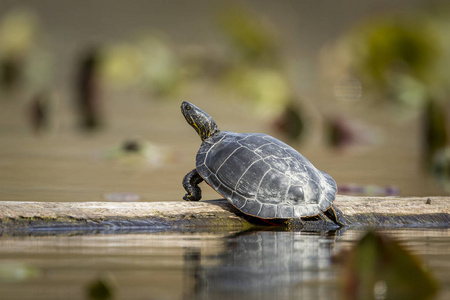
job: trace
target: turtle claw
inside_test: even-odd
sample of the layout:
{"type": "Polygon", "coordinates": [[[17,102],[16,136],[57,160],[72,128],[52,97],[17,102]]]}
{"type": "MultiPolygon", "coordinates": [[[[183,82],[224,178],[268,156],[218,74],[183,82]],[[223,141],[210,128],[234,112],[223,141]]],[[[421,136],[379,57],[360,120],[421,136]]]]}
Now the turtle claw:
{"type": "Polygon", "coordinates": [[[198,201],[201,199],[201,195],[200,197],[195,197],[195,195],[191,194],[185,194],[187,195],[183,196],[183,199],[186,201],[198,201]]]}

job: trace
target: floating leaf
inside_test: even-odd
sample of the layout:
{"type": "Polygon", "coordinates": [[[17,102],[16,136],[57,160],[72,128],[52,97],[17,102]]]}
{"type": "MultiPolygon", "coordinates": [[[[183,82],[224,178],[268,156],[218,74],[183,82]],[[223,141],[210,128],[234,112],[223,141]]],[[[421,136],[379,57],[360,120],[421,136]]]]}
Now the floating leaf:
{"type": "Polygon", "coordinates": [[[153,168],[158,168],[163,166],[166,164],[179,160],[180,153],[169,148],[163,145],[158,145],[148,141],[137,138],[126,140],[120,144],[107,149],[102,152],[102,156],[107,159],[112,159],[122,164],[135,165],[140,165],[145,164],[153,168]]]}
{"type": "Polygon", "coordinates": [[[39,277],[41,273],[40,270],[34,267],[21,264],[22,263],[2,263],[0,266],[0,281],[5,282],[18,282],[27,280],[39,277]]]}

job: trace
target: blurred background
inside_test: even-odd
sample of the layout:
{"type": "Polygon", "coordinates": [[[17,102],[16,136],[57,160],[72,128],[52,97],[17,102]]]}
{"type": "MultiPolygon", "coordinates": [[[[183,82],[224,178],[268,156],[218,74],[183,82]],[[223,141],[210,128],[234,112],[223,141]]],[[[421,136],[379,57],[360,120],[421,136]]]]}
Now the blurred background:
{"type": "MultiPolygon", "coordinates": [[[[212,115],[222,130],[268,133],[292,145],[320,169],[332,175],[338,183],[340,193],[364,195],[392,195],[411,196],[446,195],[449,190],[450,155],[448,126],[450,47],[450,8],[445,1],[413,0],[383,1],[275,1],[84,1],[64,2],[53,0],[30,1],[2,0],[0,4],[0,199],[6,201],[156,201],[181,200],[185,192],[180,184],[183,176],[195,167],[195,156],[201,141],[181,115],[179,105],[185,100],[192,102],[212,115]]],[[[204,199],[216,199],[218,195],[203,183],[204,199]]]]}

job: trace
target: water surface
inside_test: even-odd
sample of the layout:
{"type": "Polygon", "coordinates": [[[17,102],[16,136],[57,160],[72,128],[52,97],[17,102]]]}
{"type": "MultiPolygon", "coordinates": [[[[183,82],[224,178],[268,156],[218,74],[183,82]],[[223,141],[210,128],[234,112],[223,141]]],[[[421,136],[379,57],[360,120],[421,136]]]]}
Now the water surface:
{"type": "MultiPolygon", "coordinates": [[[[351,247],[363,232],[350,230],[341,234],[279,231],[163,233],[128,233],[82,232],[53,234],[47,233],[25,236],[0,236],[0,299],[86,299],[87,287],[99,278],[106,277],[111,283],[116,299],[325,299],[340,299],[339,266],[334,261],[334,256],[351,247]]],[[[415,230],[408,229],[384,232],[399,241],[420,258],[442,285],[437,299],[447,299],[450,295],[450,233],[449,229],[415,230]]]]}

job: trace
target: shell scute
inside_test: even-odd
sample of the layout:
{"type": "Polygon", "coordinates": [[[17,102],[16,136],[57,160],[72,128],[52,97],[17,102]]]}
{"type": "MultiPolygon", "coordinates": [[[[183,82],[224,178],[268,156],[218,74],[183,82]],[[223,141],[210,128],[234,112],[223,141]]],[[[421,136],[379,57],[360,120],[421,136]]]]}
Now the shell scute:
{"type": "Polygon", "coordinates": [[[273,204],[263,204],[263,207],[260,213],[260,217],[263,218],[271,219],[272,218],[276,218],[277,216],[277,214],[278,206],[273,204]]]}
{"type": "Polygon", "coordinates": [[[292,205],[284,204],[278,205],[276,217],[279,218],[292,218],[294,215],[294,209],[292,205]]]}
{"type": "Polygon", "coordinates": [[[291,205],[304,204],[305,202],[303,186],[301,185],[290,185],[288,191],[286,198],[286,203],[290,204],[291,205]]]}
{"type": "Polygon", "coordinates": [[[216,172],[232,154],[233,152],[237,151],[236,144],[228,142],[224,142],[219,144],[214,144],[205,154],[206,159],[204,161],[205,165],[210,169],[216,172]]]}
{"type": "Polygon", "coordinates": [[[255,215],[259,215],[260,211],[262,210],[262,206],[264,206],[258,201],[253,199],[249,199],[246,203],[244,207],[245,207],[245,213],[255,216],[255,215]]]}
{"type": "Polygon", "coordinates": [[[253,152],[244,147],[239,147],[229,155],[219,167],[220,168],[212,168],[212,170],[216,172],[218,176],[224,184],[232,188],[235,187],[239,179],[252,164],[254,162],[257,160],[253,152]]]}
{"type": "Polygon", "coordinates": [[[280,172],[285,173],[290,169],[290,165],[288,160],[284,158],[280,157],[272,156],[268,156],[270,157],[265,157],[263,160],[270,166],[274,169],[280,172]]]}
{"type": "Polygon", "coordinates": [[[241,209],[246,203],[247,199],[244,197],[236,193],[234,193],[232,198],[229,199],[234,206],[239,209],[241,209]]]}
{"type": "Polygon", "coordinates": [[[269,152],[271,157],[272,156],[278,158],[284,158],[286,157],[286,153],[283,148],[280,148],[280,146],[271,142],[271,143],[266,144],[256,149],[255,148],[255,153],[256,153],[264,157],[267,156],[267,155],[269,152]]]}
{"type": "Polygon", "coordinates": [[[251,164],[240,178],[239,178],[235,188],[238,191],[244,196],[248,198],[255,198],[261,181],[255,179],[259,178],[261,173],[265,173],[270,170],[270,165],[262,160],[257,160],[251,164]]]}
{"type": "Polygon", "coordinates": [[[283,202],[285,193],[289,186],[283,173],[277,171],[271,168],[264,176],[261,181],[258,189],[256,199],[264,199],[265,203],[275,204],[279,204],[283,202]]]}
{"type": "Polygon", "coordinates": [[[271,143],[271,141],[269,140],[264,139],[265,134],[250,134],[252,135],[248,135],[237,141],[241,146],[245,145],[247,147],[251,149],[255,149],[260,147],[271,143]]]}

